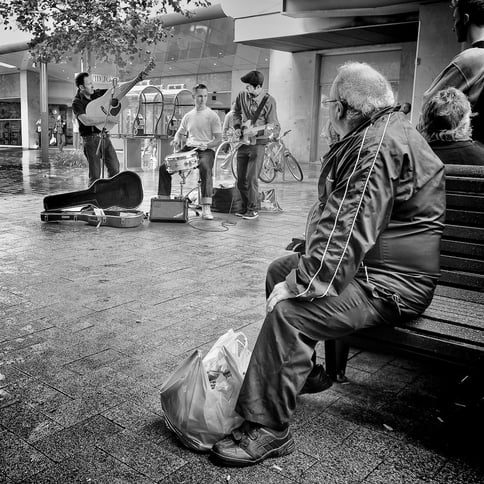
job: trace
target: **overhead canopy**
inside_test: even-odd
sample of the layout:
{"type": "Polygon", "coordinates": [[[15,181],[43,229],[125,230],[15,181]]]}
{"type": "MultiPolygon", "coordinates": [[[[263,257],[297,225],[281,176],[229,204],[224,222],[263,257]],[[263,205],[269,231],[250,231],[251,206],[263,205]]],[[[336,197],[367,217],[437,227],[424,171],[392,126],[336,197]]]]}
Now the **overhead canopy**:
{"type": "Polygon", "coordinates": [[[235,22],[235,41],[254,46],[292,52],[379,44],[396,43],[416,40],[418,32],[418,18],[420,4],[433,2],[425,0],[416,1],[388,0],[300,0],[268,0],[264,2],[257,0],[222,0],[222,8],[227,15],[233,17],[235,22]]]}

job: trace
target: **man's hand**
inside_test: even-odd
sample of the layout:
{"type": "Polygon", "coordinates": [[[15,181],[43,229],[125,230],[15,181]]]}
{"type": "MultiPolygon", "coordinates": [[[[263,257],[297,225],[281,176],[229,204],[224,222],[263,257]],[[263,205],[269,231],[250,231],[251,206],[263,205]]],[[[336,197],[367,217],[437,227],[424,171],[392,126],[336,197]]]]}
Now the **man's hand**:
{"type": "Polygon", "coordinates": [[[176,139],[173,139],[170,143],[171,146],[174,147],[175,150],[179,150],[180,148],[180,141],[176,139]]]}
{"type": "Polygon", "coordinates": [[[202,151],[203,151],[207,150],[208,146],[206,143],[201,143],[203,144],[200,144],[197,148],[202,151]]]}
{"type": "Polygon", "coordinates": [[[272,311],[276,304],[280,301],[296,297],[296,295],[290,290],[288,284],[284,281],[279,283],[274,286],[273,290],[269,296],[266,303],[266,312],[268,313],[272,311]]]}

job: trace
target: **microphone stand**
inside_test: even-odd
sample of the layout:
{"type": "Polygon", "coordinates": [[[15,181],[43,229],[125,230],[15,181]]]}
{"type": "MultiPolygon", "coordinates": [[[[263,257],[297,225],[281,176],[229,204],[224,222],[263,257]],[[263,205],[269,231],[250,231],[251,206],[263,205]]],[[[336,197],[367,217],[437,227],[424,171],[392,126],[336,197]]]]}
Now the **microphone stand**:
{"type": "Polygon", "coordinates": [[[112,82],[113,86],[112,89],[111,98],[109,104],[109,108],[105,112],[106,114],[104,124],[101,130],[101,134],[96,153],[100,159],[101,163],[101,178],[104,178],[105,153],[105,140],[107,136],[107,132],[106,128],[109,114],[110,110],[113,105],[114,96],[117,85],[117,78],[113,76],[112,82]]]}

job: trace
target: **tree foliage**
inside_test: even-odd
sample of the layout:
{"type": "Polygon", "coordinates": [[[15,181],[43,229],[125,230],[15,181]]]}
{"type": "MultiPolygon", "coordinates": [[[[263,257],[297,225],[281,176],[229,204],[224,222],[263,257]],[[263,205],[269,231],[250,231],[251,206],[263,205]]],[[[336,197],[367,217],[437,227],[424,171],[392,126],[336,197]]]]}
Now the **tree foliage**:
{"type": "Polygon", "coordinates": [[[163,23],[163,15],[168,11],[190,16],[190,7],[206,7],[210,3],[206,0],[79,0],[75,1],[63,0],[0,0],[0,18],[6,28],[17,28],[32,35],[32,40],[29,46],[32,57],[38,62],[59,62],[71,60],[73,54],[90,52],[95,54],[97,59],[104,62],[113,62],[122,68],[130,60],[141,54],[146,45],[156,44],[167,36],[168,32],[163,23]]]}

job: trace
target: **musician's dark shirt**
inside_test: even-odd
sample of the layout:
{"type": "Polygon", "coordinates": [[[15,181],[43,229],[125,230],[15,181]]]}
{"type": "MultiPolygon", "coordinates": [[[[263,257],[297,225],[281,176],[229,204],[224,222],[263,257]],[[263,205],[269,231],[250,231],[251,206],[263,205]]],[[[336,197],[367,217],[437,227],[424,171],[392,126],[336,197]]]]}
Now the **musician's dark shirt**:
{"type": "MultiPolygon", "coordinates": [[[[86,107],[89,103],[91,101],[102,96],[106,91],[105,89],[96,89],[89,100],[79,90],[78,91],[72,103],[72,108],[74,115],[78,118],[82,114],[86,114],[86,107]]],[[[87,136],[93,134],[100,133],[100,131],[97,127],[93,126],[86,126],[79,119],[79,130],[80,136],[87,136]]]]}

